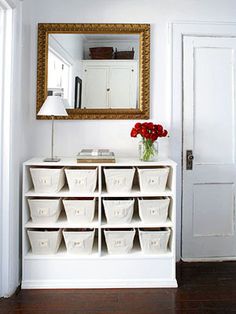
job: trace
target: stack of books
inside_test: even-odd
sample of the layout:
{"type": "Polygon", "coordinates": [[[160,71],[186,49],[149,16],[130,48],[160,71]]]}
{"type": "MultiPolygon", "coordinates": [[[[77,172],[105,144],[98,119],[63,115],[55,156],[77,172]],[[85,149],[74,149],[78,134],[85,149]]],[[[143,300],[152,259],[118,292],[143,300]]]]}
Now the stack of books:
{"type": "Polygon", "coordinates": [[[83,149],[78,153],[77,158],[77,162],[80,163],[114,163],[115,161],[115,156],[113,152],[112,152],[108,149],[83,149]]]}

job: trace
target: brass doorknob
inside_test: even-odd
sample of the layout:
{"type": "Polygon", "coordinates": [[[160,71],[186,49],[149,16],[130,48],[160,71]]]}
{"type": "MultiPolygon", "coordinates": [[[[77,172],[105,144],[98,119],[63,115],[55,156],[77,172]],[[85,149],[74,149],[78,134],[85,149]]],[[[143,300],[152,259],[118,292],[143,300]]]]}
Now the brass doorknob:
{"type": "Polygon", "coordinates": [[[188,170],[192,170],[193,168],[193,158],[194,160],[193,151],[191,150],[187,150],[186,153],[186,169],[188,170]]]}

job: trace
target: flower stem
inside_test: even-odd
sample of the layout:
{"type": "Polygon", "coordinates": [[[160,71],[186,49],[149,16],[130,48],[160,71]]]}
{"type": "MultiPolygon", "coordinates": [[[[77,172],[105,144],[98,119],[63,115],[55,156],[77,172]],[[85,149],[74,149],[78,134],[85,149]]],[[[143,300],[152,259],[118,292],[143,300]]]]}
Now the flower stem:
{"type": "Polygon", "coordinates": [[[142,160],[147,161],[151,159],[155,154],[155,151],[154,146],[152,140],[148,139],[143,139],[143,144],[144,148],[143,151],[142,160]]]}

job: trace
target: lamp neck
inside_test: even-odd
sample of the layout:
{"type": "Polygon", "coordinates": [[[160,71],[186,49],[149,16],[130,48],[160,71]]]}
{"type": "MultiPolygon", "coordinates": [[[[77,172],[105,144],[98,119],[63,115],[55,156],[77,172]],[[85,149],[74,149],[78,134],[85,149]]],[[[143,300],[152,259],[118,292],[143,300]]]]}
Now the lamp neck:
{"type": "Polygon", "coordinates": [[[54,155],[54,115],[51,116],[52,122],[51,137],[51,158],[53,161],[54,155]]]}

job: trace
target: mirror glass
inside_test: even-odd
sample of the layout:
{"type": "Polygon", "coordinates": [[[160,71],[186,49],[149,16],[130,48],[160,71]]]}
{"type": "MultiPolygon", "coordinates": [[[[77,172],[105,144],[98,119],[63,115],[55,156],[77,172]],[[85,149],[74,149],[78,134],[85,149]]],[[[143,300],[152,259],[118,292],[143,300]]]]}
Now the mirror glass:
{"type": "Polygon", "coordinates": [[[140,52],[139,50],[140,38],[139,34],[108,34],[50,33],[48,39],[47,95],[61,95],[65,100],[66,108],[71,109],[139,109],[139,76],[140,52]]]}

